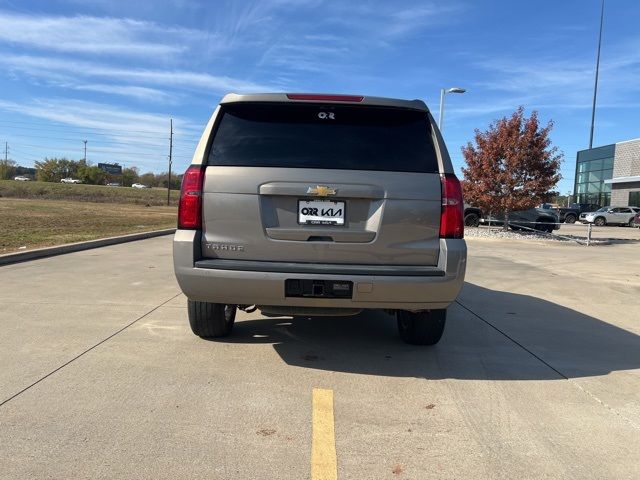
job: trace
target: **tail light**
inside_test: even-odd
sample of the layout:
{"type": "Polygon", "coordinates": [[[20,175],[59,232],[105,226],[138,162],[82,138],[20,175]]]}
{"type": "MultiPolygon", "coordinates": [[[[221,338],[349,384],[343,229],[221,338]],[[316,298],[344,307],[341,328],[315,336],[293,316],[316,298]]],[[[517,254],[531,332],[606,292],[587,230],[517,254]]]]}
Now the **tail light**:
{"type": "Polygon", "coordinates": [[[442,191],[441,196],[442,202],[439,238],[463,238],[464,230],[464,222],[462,190],[459,180],[454,174],[443,174],[441,178],[442,191]]]}
{"type": "Polygon", "coordinates": [[[182,181],[179,204],[178,215],[178,229],[200,229],[202,225],[201,213],[202,209],[202,192],[205,170],[199,165],[193,165],[188,168],[183,177],[182,181]]]}

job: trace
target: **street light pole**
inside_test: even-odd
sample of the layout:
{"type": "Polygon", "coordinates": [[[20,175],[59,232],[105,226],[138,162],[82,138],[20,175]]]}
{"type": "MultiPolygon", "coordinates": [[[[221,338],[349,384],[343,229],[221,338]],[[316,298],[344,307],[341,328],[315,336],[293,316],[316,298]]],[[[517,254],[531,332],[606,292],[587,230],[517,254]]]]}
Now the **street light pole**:
{"type": "Polygon", "coordinates": [[[439,129],[442,131],[443,120],[444,110],[444,103],[446,91],[443,87],[441,90],[440,101],[439,115],[438,124],[439,129]]]}
{"type": "Polygon", "coordinates": [[[456,87],[446,89],[441,89],[440,102],[440,106],[438,124],[439,129],[442,134],[443,127],[444,109],[445,95],[448,93],[459,93],[461,94],[466,92],[466,90],[462,88],[456,87]]]}
{"type": "Polygon", "coordinates": [[[598,83],[599,71],[600,56],[602,35],[603,26],[604,8],[604,0],[602,0],[601,9],[601,14],[599,36],[597,55],[596,70],[595,77],[594,90],[592,112],[590,132],[589,149],[592,149],[594,130],[596,103],[598,83]]]}
{"type": "Polygon", "coordinates": [[[86,153],[87,145],[87,140],[83,140],[84,144],[84,158],[85,164],[87,159],[86,153]]]}

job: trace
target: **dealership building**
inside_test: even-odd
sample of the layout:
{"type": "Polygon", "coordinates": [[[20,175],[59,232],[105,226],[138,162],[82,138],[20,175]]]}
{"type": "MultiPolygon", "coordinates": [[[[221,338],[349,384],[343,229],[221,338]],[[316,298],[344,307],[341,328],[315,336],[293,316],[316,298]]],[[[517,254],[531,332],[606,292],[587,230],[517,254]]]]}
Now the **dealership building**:
{"type": "Polygon", "coordinates": [[[579,151],[577,155],[574,193],[577,203],[594,203],[604,206],[640,206],[640,138],[595,148],[579,151]]]}

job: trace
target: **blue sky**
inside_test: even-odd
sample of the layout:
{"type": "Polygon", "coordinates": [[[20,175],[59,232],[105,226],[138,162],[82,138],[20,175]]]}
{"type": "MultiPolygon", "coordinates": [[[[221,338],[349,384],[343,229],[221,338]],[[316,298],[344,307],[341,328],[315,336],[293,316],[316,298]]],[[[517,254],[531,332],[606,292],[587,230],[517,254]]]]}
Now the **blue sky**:
{"type": "MultiPolygon", "coordinates": [[[[185,170],[202,128],[223,93],[277,91],[346,93],[424,99],[437,117],[440,87],[462,86],[469,91],[463,95],[447,95],[444,135],[457,169],[463,164],[460,147],[473,138],[474,128],[485,129],[489,123],[523,105],[527,111],[538,110],[542,121],[554,120],[553,142],[565,153],[560,191],[572,191],[576,151],[588,145],[595,58],[600,9],[600,0],[548,1],[379,1],[357,2],[310,0],[223,1],[170,0],[149,2],[93,0],[0,1],[0,141],[9,143],[9,157],[26,166],[46,155],[82,159],[83,140],[87,139],[89,161],[114,161],[139,167],[142,172],[166,170],[169,118],[175,119],[175,169],[185,170]]],[[[595,146],[640,137],[640,1],[607,0],[595,139],[595,146]]]]}

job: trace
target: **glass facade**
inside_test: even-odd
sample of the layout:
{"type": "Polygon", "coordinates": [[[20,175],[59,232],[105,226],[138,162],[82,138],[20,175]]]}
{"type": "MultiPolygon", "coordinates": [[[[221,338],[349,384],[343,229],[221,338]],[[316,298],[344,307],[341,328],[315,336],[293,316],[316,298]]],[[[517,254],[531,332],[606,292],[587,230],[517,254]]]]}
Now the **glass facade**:
{"type": "Polygon", "coordinates": [[[640,207],[640,191],[634,191],[629,193],[629,201],[628,205],[640,207]]]}
{"type": "Polygon", "coordinates": [[[613,177],[613,165],[615,153],[615,145],[609,145],[588,150],[578,151],[577,156],[574,194],[576,197],[576,203],[592,203],[604,206],[610,205],[611,197],[611,185],[603,182],[613,177]]]}

